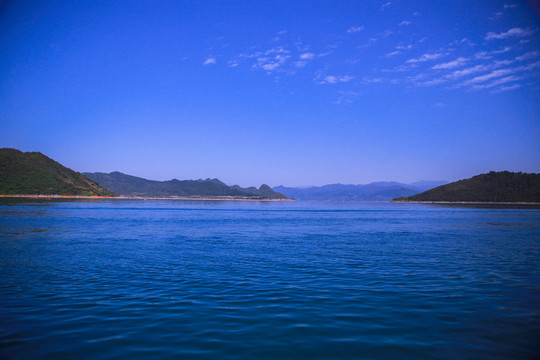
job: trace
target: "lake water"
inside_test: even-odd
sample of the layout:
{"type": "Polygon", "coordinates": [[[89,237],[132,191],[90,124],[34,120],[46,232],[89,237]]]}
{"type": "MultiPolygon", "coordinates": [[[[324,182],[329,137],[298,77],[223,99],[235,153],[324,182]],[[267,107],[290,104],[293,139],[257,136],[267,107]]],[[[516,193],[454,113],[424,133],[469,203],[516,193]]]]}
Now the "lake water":
{"type": "Polygon", "coordinates": [[[245,358],[254,359],[529,359],[540,356],[540,210],[377,203],[137,201],[120,200],[39,202],[4,200],[0,204],[0,359],[192,358],[225,359],[245,358]]]}

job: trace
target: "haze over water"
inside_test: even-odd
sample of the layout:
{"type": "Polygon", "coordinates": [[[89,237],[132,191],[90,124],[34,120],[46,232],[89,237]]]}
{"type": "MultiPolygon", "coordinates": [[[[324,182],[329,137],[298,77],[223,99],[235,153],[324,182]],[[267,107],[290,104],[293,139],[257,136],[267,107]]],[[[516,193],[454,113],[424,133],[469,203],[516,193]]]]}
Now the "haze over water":
{"type": "Polygon", "coordinates": [[[528,359],[538,356],[540,332],[540,209],[528,207],[521,209],[366,203],[299,203],[140,201],[86,201],[42,202],[1,200],[0,215],[0,358],[12,359],[49,358],[246,358],[485,359],[528,359]]]}

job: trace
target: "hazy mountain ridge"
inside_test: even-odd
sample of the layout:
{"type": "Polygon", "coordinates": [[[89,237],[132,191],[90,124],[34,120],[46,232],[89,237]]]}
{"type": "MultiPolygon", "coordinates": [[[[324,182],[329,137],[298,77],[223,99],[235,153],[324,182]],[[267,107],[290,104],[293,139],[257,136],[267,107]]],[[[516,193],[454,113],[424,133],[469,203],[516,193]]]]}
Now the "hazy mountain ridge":
{"type": "Polygon", "coordinates": [[[533,202],[540,203],[540,174],[517,173],[505,171],[497,172],[492,172],[485,174],[481,174],[468,179],[461,180],[437,187],[413,196],[396,198],[394,201],[412,202],[417,201],[465,202],[533,202]]]}
{"type": "Polygon", "coordinates": [[[39,152],[23,152],[16,149],[6,148],[0,149],[0,194],[7,195],[55,195],[100,196],[116,196],[116,195],[85,176],[66,167],[39,152]]]}
{"type": "Polygon", "coordinates": [[[322,186],[304,187],[291,187],[277,186],[272,189],[298,200],[327,201],[389,201],[397,197],[411,196],[431,188],[447,183],[447,181],[422,181],[411,184],[405,184],[397,182],[375,182],[363,185],[341,184],[331,184],[322,186]]]}
{"type": "Polygon", "coordinates": [[[83,173],[88,177],[96,181],[112,191],[124,196],[159,197],[184,196],[189,197],[194,196],[223,197],[221,196],[234,197],[244,197],[256,199],[289,199],[284,195],[272,190],[269,186],[264,184],[258,189],[254,187],[247,188],[243,188],[237,185],[229,186],[217,179],[181,180],[174,179],[165,181],[150,180],[117,172],[106,173],[97,172],[93,173],[83,173]]]}

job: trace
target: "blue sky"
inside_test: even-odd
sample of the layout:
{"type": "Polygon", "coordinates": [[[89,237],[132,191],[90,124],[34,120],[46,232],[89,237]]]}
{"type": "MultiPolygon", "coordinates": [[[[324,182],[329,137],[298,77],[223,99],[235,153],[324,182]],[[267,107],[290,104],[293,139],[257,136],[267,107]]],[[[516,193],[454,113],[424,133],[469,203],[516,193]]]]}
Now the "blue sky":
{"type": "Polygon", "coordinates": [[[493,170],[540,172],[540,15],[533,2],[518,1],[138,1],[7,1],[0,4],[0,146],[41,152],[77,171],[117,171],[157,180],[217,177],[228,184],[301,186],[340,183],[360,184],[377,181],[457,180],[493,170]]]}

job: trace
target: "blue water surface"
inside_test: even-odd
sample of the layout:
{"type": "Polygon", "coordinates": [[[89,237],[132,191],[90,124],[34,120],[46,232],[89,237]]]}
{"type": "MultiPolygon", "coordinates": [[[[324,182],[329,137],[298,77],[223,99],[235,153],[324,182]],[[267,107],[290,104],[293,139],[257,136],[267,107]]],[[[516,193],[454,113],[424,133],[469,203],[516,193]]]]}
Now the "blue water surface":
{"type": "Polygon", "coordinates": [[[0,359],[194,358],[233,359],[531,359],[540,356],[540,214],[539,208],[461,207],[412,204],[368,203],[257,202],[104,200],[68,201],[19,201],[3,199],[0,203],[0,359]]]}

